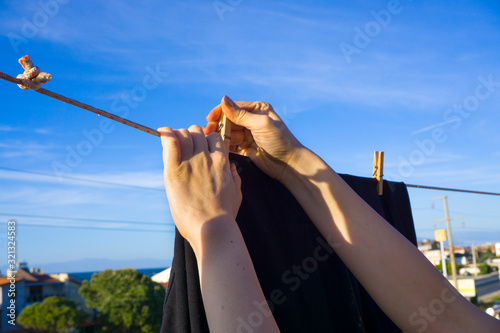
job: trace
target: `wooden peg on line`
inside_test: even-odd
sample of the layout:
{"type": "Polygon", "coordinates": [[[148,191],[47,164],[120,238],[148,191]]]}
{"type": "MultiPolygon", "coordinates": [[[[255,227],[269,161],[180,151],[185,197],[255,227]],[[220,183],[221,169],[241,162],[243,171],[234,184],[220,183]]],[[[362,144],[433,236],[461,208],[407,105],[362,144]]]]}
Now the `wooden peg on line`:
{"type": "Polygon", "coordinates": [[[221,117],[219,118],[218,131],[220,134],[224,143],[225,148],[227,153],[228,151],[229,153],[229,149],[231,137],[231,121],[227,118],[223,112],[221,112],[221,117]]]}
{"type": "Polygon", "coordinates": [[[375,151],[374,153],[373,174],[373,178],[377,179],[378,183],[377,184],[377,191],[378,195],[382,195],[383,193],[383,168],[384,152],[375,151]]]}

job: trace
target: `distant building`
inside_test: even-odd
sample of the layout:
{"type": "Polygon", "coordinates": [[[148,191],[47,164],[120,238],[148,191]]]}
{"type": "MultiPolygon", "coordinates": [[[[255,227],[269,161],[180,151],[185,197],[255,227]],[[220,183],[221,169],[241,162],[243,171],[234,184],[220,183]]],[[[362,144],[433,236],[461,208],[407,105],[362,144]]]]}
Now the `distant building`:
{"type": "Polygon", "coordinates": [[[434,265],[438,265],[442,261],[441,256],[440,243],[435,241],[426,239],[422,241],[418,242],[418,248],[430,262],[434,265]]]}
{"type": "Polygon", "coordinates": [[[20,329],[20,326],[13,326],[7,322],[11,319],[7,315],[10,302],[9,291],[11,286],[11,282],[15,280],[15,315],[16,321],[23,309],[27,306],[38,302],[42,302],[46,297],[55,296],[66,297],[67,299],[72,300],[81,308],[88,311],[85,306],[84,301],[77,291],[83,281],[65,273],[48,275],[43,273],[40,269],[36,268],[29,269],[26,263],[19,263],[17,271],[12,272],[10,269],[5,277],[0,277],[0,312],[1,316],[0,323],[0,332],[6,332],[15,329],[20,329]],[[14,275],[14,279],[11,279],[12,275],[14,275]]]}
{"type": "Polygon", "coordinates": [[[27,271],[19,267],[16,276],[24,280],[26,291],[25,295],[26,305],[32,304],[36,302],[40,302],[50,296],[57,296],[64,297],[65,294],[63,289],[64,285],[61,281],[43,273],[40,269],[37,268],[27,271]]]}
{"type": "Polygon", "coordinates": [[[496,252],[496,244],[490,243],[485,243],[487,244],[483,244],[477,245],[477,249],[479,253],[482,253],[490,251],[494,253],[496,252]]]}
{"type": "Polygon", "coordinates": [[[418,242],[418,249],[422,252],[432,250],[440,249],[440,243],[432,240],[425,239],[427,240],[425,240],[418,242]]]}
{"type": "Polygon", "coordinates": [[[496,242],[498,243],[495,243],[495,253],[497,257],[500,257],[500,242],[496,242]]]}
{"type": "Polygon", "coordinates": [[[62,282],[64,286],[64,297],[75,302],[76,305],[82,309],[88,311],[92,312],[86,308],[84,298],[79,294],[79,290],[83,281],[83,280],[66,273],[61,273],[57,274],[50,274],[50,276],[62,282]]]}
{"type": "Polygon", "coordinates": [[[427,250],[429,251],[424,251],[422,252],[430,262],[434,265],[438,265],[442,261],[441,256],[441,251],[439,250],[427,250]]]}
{"type": "MultiPolygon", "coordinates": [[[[440,248],[440,243],[430,240],[425,240],[418,243],[418,247],[421,252],[426,256],[429,261],[435,265],[438,265],[442,261],[441,257],[440,248]]],[[[464,247],[454,246],[455,260],[459,265],[466,265],[472,261],[472,255],[470,249],[464,247]]],[[[448,248],[444,248],[444,252],[445,260],[449,260],[450,256],[450,252],[448,248]]]]}
{"type": "Polygon", "coordinates": [[[152,276],[151,279],[155,282],[159,283],[160,284],[166,289],[168,285],[170,274],[171,268],[168,268],[163,271],[159,273],[152,276]]]}

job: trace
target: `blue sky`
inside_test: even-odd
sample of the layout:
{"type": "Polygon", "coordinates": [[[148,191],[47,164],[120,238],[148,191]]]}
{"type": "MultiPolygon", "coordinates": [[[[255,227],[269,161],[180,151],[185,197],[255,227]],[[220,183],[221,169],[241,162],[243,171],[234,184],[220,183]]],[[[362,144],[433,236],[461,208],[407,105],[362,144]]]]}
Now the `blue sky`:
{"type": "MultiPolygon", "coordinates": [[[[43,0],[0,3],[0,71],[15,76],[23,71],[17,60],[28,53],[35,64],[54,77],[45,88],[155,128],[165,125],[176,128],[204,123],[205,114],[226,94],[236,100],[263,100],[271,103],[300,140],[327,161],[337,172],[371,177],[374,150],[385,150],[385,178],[407,183],[500,192],[500,115],[498,108],[500,100],[500,4],[495,1],[318,1],[314,2],[233,0],[155,1],[97,1],[43,0]]],[[[2,106],[0,122],[0,220],[18,220],[18,258],[34,266],[87,258],[131,259],[152,258],[169,267],[173,248],[173,224],[163,189],[160,139],[120,124],[108,124],[103,118],[24,89],[2,80],[0,87],[2,106]]],[[[462,216],[466,225],[454,221],[454,242],[466,246],[473,242],[500,241],[499,197],[409,189],[418,238],[433,237],[433,220],[444,217],[441,199],[431,209],[431,198],[447,195],[451,216],[462,216]]],[[[6,224],[0,224],[3,249],[6,245],[6,224]]]]}

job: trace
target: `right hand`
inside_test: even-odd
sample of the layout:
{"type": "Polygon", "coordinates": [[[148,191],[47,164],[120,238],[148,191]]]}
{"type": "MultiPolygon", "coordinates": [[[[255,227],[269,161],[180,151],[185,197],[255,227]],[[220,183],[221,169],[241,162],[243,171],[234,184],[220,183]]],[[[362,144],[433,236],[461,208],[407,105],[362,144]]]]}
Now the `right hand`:
{"type": "Polygon", "coordinates": [[[201,253],[195,249],[201,249],[203,240],[200,236],[209,224],[213,221],[218,220],[222,217],[229,217],[233,223],[242,200],[242,195],[240,190],[241,182],[235,166],[230,164],[220,136],[216,134],[205,136],[199,126],[191,126],[188,130],[184,129],[174,130],[168,127],[158,128],[163,148],[164,176],[165,187],[173,219],[181,235],[190,242],[196,253],[201,253]]]}
{"type": "Polygon", "coordinates": [[[231,133],[230,151],[249,157],[261,170],[271,177],[281,181],[284,169],[292,165],[292,161],[297,159],[303,146],[291,133],[283,122],[275,112],[270,104],[262,102],[234,102],[225,95],[220,104],[213,109],[206,117],[208,123],[204,128],[205,136],[216,131],[221,112],[232,122],[231,133]]]}

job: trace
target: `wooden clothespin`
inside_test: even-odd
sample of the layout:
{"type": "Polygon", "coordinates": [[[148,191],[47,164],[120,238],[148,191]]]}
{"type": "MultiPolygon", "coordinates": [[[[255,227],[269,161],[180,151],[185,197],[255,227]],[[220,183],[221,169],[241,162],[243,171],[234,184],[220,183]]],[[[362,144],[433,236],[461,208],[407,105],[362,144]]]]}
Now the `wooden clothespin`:
{"type": "Polygon", "coordinates": [[[221,112],[221,116],[219,120],[218,129],[217,131],[219,132],[223,140],[226,151],[227,152],[229,152],[229,149],[231,137],[231,121],[227,118],[223,112],[221,112]]]}
{"type": "Polygon", "coordinates": [[[377,179],[378,183],[377,184],[377,191],[378,195],[382,195],[383,193],[383,168],[384,152],[375,151],[374,153],[373,174],[373,178],[377,179]]]}

